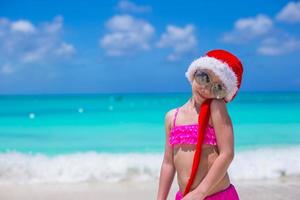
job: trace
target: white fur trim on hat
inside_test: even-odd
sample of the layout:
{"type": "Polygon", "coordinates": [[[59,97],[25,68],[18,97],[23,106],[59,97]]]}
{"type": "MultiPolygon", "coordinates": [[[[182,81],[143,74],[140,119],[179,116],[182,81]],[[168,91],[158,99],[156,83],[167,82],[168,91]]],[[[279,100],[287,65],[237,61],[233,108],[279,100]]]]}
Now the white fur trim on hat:
{"type": "Polygon", "coordinates": [[[193,61],[186,72],[185,75],[191,84],[192,84],[194,76],[194,75],[197,69],[208,69],[215,73],[223,83],[225,85],[227,90],[226,89],[227,94],[225,98],[225,99],[228,103],[233,97],[237,91],[238,89],[238,82],[237,77],[233,70],[230,68],[228,64],[217,59],[212,57],[207,56],[203,56],[193,61]]]}

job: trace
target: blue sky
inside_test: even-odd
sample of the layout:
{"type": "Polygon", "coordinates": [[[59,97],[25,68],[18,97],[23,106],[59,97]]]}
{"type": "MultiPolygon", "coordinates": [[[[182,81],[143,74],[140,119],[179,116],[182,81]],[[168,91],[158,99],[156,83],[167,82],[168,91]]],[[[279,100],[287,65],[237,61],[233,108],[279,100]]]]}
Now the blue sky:
{"type": "Polygon", "coordinates": [[[244,66],[244,74],[242,82],[241,91],[300,91],[300,1],[269,0],[235,1],[182,1],[178,0],[168,1],[124,1],[75,1],[68,0],[62,1],[54,0],[50,1],[26,0],[22,1],[10,0],[0,0],[0,94],[105,93],[190,92],[190,86],[184,74],[189,64],[209,50],[222,48],[230,51],[240,58],[244,66]]]}

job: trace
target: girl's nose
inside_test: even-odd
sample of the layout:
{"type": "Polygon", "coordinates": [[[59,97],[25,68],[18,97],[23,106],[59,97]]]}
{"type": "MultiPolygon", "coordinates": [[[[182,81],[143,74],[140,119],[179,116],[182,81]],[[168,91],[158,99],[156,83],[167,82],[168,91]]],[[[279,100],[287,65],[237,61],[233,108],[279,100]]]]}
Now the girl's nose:
{"type": "Polygon", "coordinates": [[[204,85],[202,85],[201,84],[200,89],[202,92],[208,89],[208,87],[204,85]]]}
{"type": "Polygon", "coordinates": [[[200,92],[204,94],[209,94],[210,92],[210,90],[208,86],[201,86],[200,88],[200,92]]]}
{"type": "Polygon", "coordinates": [[[205,85],[200,85],[201,90],[204,90],[205,89],[205,85]]]}

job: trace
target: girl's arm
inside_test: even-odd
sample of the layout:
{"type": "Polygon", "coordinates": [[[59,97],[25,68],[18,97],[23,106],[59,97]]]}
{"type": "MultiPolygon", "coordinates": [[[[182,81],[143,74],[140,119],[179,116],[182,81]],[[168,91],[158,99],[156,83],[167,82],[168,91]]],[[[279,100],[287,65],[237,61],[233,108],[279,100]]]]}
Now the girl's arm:
{"type": "Polygon", "coordinates": [[[173,162],[173,152],[172,147],[169,143],[169,136],[171,125],[170,121],[171,123],[172,113],[174,112],[169,111],[165,116],[165,128],[166,136],[165,149],[163,161],[161,166],[159,182],[158,194],[157,195],[157,200],[166,200],[175,175],[175,168],[173,162]]]}
{"type": "Polygon", "coordinates": [[[208,195],[209,191],[214,188],[217,184],[225,175],[228,169],[228,168],[234,157],[234,146],[233,129],[231,120],[228,114],[226,106],[224,100],[216,100],[214,99],[211,103],[211,115],[214,128],[216,133],[218,149],[219,149],[219,154],[205,177],[201,182],[195,189],[195,192],[204,196],[204,197],[208,195]]]}

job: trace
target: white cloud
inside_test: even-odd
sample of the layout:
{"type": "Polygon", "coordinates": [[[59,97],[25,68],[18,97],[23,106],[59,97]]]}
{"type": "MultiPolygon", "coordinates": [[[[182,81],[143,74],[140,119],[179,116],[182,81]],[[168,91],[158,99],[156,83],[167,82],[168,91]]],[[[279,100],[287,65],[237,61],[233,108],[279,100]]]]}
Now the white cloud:
{"type": "Polygon", "coordinates": [[[144,13],[149,12],[151,11],[151,7],[149,6],[139,6],[130,1],[126,0],[122,0],[118,2],[117,9],[120,11],[124,12],[139,13],[144,13]]]}
{"type": "Polygon", "coordinates": [[[300,2],[290,2],[277,14],[276,18],[279,22],[280,21],[291,23],[295,23],[300,22],[300,2]]]}
{"type": "Polygon", "coordinates": [[[56,16],[52,22],[48,22],[44,23],[44,30],[49,33],[56,33],[61,31],[63,26],[63,17],[61,16],[56,16]]]}
{"type": "Polygon", "coordinates": [[[46,54],[48,50],[49,49],[45,46],[40,46],[42,47],[35,48],[34,50],[22,53],[24,54],[19,57],[21,57],[20,60],[24,63],[33,63],[38,61],[42,59],[46,54]]]}
{"type": "Polygon", "coordinates": [[[273,56],[280,55],[292,52],[300,49],[300,40],[289,36],[288,38],[280,38],[282,39],[276,38],[268,38],[264,40],[263,40],[261,45],[257,50],[258,53],[264,55],[273,56]]]}
{"type": "Polygon", "coordinates": [[[10,63],[9,65],[5,65],[2,68],[2,72],[7,74],[16,71],[16,69],[10,70],[11,66],[22,66],[28,64],[47,64],[61,61],[65,56],[69,56],[75,54],[75,49],[73,45],[68,43],[63,40],[62,35],[63,18],[61,16],[57,16],[52,21],[39,24],[35,25],[29,21],[24,19],[15,21],[12,21],[6,18],[0,18],[0,62],[0,66],[4,63],[10,63]]]}
{"type": "Polygon", "coordinates": [[[14,71],[14,70],[9,63],[5,63],[1,68],[0,70],[1,74],[3,74],[8,75],[13,73],[14,71]]]}
{"type": "Polygon", "coordinates": [[[260,14],[255,17],[243,18],[236,21],[234,25],[234,29],[230,32],[229,33],[225,33],[222,39],[224,42],[233,43],[242,43],[250,41],[252,39],[265,35],[271,31],[273,24],[272,20],[267,16],[262,14],[260,14]]]}
{"type": "Polygon", "coordinates": [[[33,24],[30,22],[26,20],[19,20],[15,22],[12,22],[11,25],[11,30],[13,31],[27,33],[31,33],[35,32],[35,28],[33,24]]]}
{"type": "Polygon", "coordinates": [[[141,50],[147,50],[151,48],[149,42],[155,31],[153,26],[149,23],[143,20],[135,18],[129,15],[116,15],[107,21],[106,26],[109,32],[101,38],[99,42],[101,47],[105,49],[107,55],[112,56],[119,56],[131,54],[141,50]]]}
{"type": "MultiPolygon", "coordinates": [[[[234,29],[230,32],[223,35],[222,40],[223,42],[234,43],[239,44],[248,42],[254,39],[260,39],[260,43],[256,51],[262,55],[274,56],[279,55],[290,53],[296,51],[300,49],[300,40],[279,29],[274,28],[272,19],[262,13],[254,17],[243,18],[236,21],[234,25],[234,29]]],[[[300,2],[290,2],[277,14],[276,18],[278,21],[293,22],[293,23],[300,22],[300,2]]]]}
{"type": "Polygon", "coordinates": [[[70,55],[74,54],[76,50],[75,49],[73,45],[71,44],[70,44],[63,42],[60,47],[57,48],[55,52],[58,55],[70,55]]]}
{"type": "Polygon", "coordinates": [[[157,47],[162,48],[170,48],[172,49],[172,53],[168,55],[168,60],[172,61],[177,60],[184,54],[188,52],[190,52],[196,48],[197,44],[197,40],[195,34],[195,28],[193,25],[189,24],[184,27],[180,27],[172,25],[168,25],[166,29],[166,32],[161,35],[160,39],[157,43],[157,47]]]}

